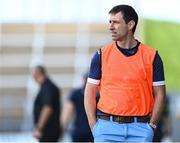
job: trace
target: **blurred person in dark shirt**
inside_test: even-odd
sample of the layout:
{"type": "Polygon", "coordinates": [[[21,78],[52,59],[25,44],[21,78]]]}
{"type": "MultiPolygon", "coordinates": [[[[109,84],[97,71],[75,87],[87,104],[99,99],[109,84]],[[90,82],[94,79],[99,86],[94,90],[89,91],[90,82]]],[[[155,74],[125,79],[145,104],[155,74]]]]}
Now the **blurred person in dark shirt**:
{"type": "Polygon", "coordinates": [[[93,136],[88,123],[87,117],[85,112],[84,103],[84,90],[87,77],[88,76],[86,72],[83,77],[83,83],[82,87],[72,90],[67,100],[64,105],[62,112],[62,116],[61,121],[64,131],[65,132],[69,124],[73,117],[75,117],[73,124],[73,126],[71,132],[71,137],[73,142],[93,142],[93,136]]]}
{"type": "Polygon", "coordinates": [[[36,66],[33,71],[33,77],[40,87],[40,89],[35,100],[34,105],[33,113],[34,117],[34,121],[35,127],[33,132],[33,136],[41,142],[54,142],[58,141],[59,137],[61,133],[60,125],[59,121],[61,105],[60,104],[60,93],[58,88],[49,78],[44,67],[42,66],[36,66]]]}

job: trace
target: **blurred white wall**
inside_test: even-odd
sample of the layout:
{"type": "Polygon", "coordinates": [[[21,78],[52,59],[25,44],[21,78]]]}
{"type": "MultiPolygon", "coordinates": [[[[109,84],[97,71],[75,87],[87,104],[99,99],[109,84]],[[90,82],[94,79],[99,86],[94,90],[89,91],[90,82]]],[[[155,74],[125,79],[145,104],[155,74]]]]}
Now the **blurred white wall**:
{"type": "Polygon", "coordinates": [[[179,0],[165,0],[167,1],[161,0],[0,0],[0,22],[66,22],[64,23],[71,22],[107,22],[108,18],[108,12],[114,5],[121,4],[127,4],[131,5],[136,8],[137,11],[140,16],[147,18],[180,22],[180,12],[179,8],[180,2],[179,0]]]}

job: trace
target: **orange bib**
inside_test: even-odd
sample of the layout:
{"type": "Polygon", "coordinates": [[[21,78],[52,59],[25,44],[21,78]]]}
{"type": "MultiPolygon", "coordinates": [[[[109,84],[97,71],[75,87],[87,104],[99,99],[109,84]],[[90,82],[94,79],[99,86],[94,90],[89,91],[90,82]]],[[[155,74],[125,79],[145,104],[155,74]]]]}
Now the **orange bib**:
{"type": "Polygon", "coordinates": [[[135,55],[127,57],[120,52],[116,46],[115,42],[113,42],[101,49],[102,50],[101,54],[102,70],[102,75],[100,83],[100,99],[98,103],[98,109],[106,113],[115,115],[128,116],[142,116],[147,115],[152,112],[154,101],[152,90],[153,66],[153,62],[156,51],[143,44],[139,45],[137,53],[135,55]]]}

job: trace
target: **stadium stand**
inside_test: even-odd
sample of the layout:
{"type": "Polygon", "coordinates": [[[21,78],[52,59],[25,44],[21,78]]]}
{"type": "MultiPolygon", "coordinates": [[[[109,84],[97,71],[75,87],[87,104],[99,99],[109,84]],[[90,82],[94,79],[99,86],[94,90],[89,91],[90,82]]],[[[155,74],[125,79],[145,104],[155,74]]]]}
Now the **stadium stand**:
{"type": "Polygon", "coordinates": [[[92,53],[102,46],[105,42],[110,41],[107,31],[107,25],[103,24],[70,24],[50,23],[46,24],[16,23],[4,23],[0,25],[0,96],[0,131],[20,131],[24,129],[29,131],[33,126],[29,123],[32,117],[32,103],[35,95],[36,89],[31,77],[31,67],[39,62],[46,66],[48,71],[52,78],[62,89],[62,94],[64,98],[72,87],[77,86],[81,83],[80,79],[81,75],[88,67],[92,53]]]}

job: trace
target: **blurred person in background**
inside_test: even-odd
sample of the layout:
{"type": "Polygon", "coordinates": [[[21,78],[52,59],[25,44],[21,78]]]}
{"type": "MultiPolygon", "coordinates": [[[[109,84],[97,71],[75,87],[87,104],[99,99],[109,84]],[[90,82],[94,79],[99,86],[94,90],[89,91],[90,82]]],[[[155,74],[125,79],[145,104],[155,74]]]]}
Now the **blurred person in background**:
{"type": "Polygon", "coordinates": [[[59,122],[60,112],[61,106],[60,97],[60,93],[58,88],[49,78],[46,72],[46,68],[40,65],[41,66],[36,66],[33,71],[33,77],[40,87],[40,89],[35,100],[34,105],[33,113],[34,117],[34,121],[35,127],[33,132],[33,136],[41,142],[54,142],[58,141],[59,137],[61,133],[61,130],[59,122]]]}
{"type": "Polygon", "coordinates": [[[138,16],[134,8],[128,5],[117,5],[109,11],[110,16],[109,27],[113,41],[105,46],[95,53],[91,61],[90,70],[85,90],[85,107],[90,127],[93,133],[94,141],[98,141],[102,142],[105,141],[112,142],[116,141],[131,142],[143,142],[147,141],[149,142],[153,141],[154,131],[156,128],[162,112],[165,100],[165,83],[163,63],[157,51],[135,39],[134,34],[138,20],[138,16]],[[96,108],[96,93],[99,88],[100,94],[100,99],[96,108]],[[98,109],[97,114],[96,109],[98,109]]]}
{"type": "Polygon", "coordinates": [[[93,136],[90,129],[85,111],[84,106],[84,91],[85,85],[87,78],[87,72],[83,77],[83,83],[82,87],[72,90],[68,99],[65,103],[63,107],[62,114],[61,123],[65,132],[67,129],[70,122],[71,122],[73,118],[74,116],[73,128],[72,126],[71,137],[73,142],[93,142],[93,136]]]}

